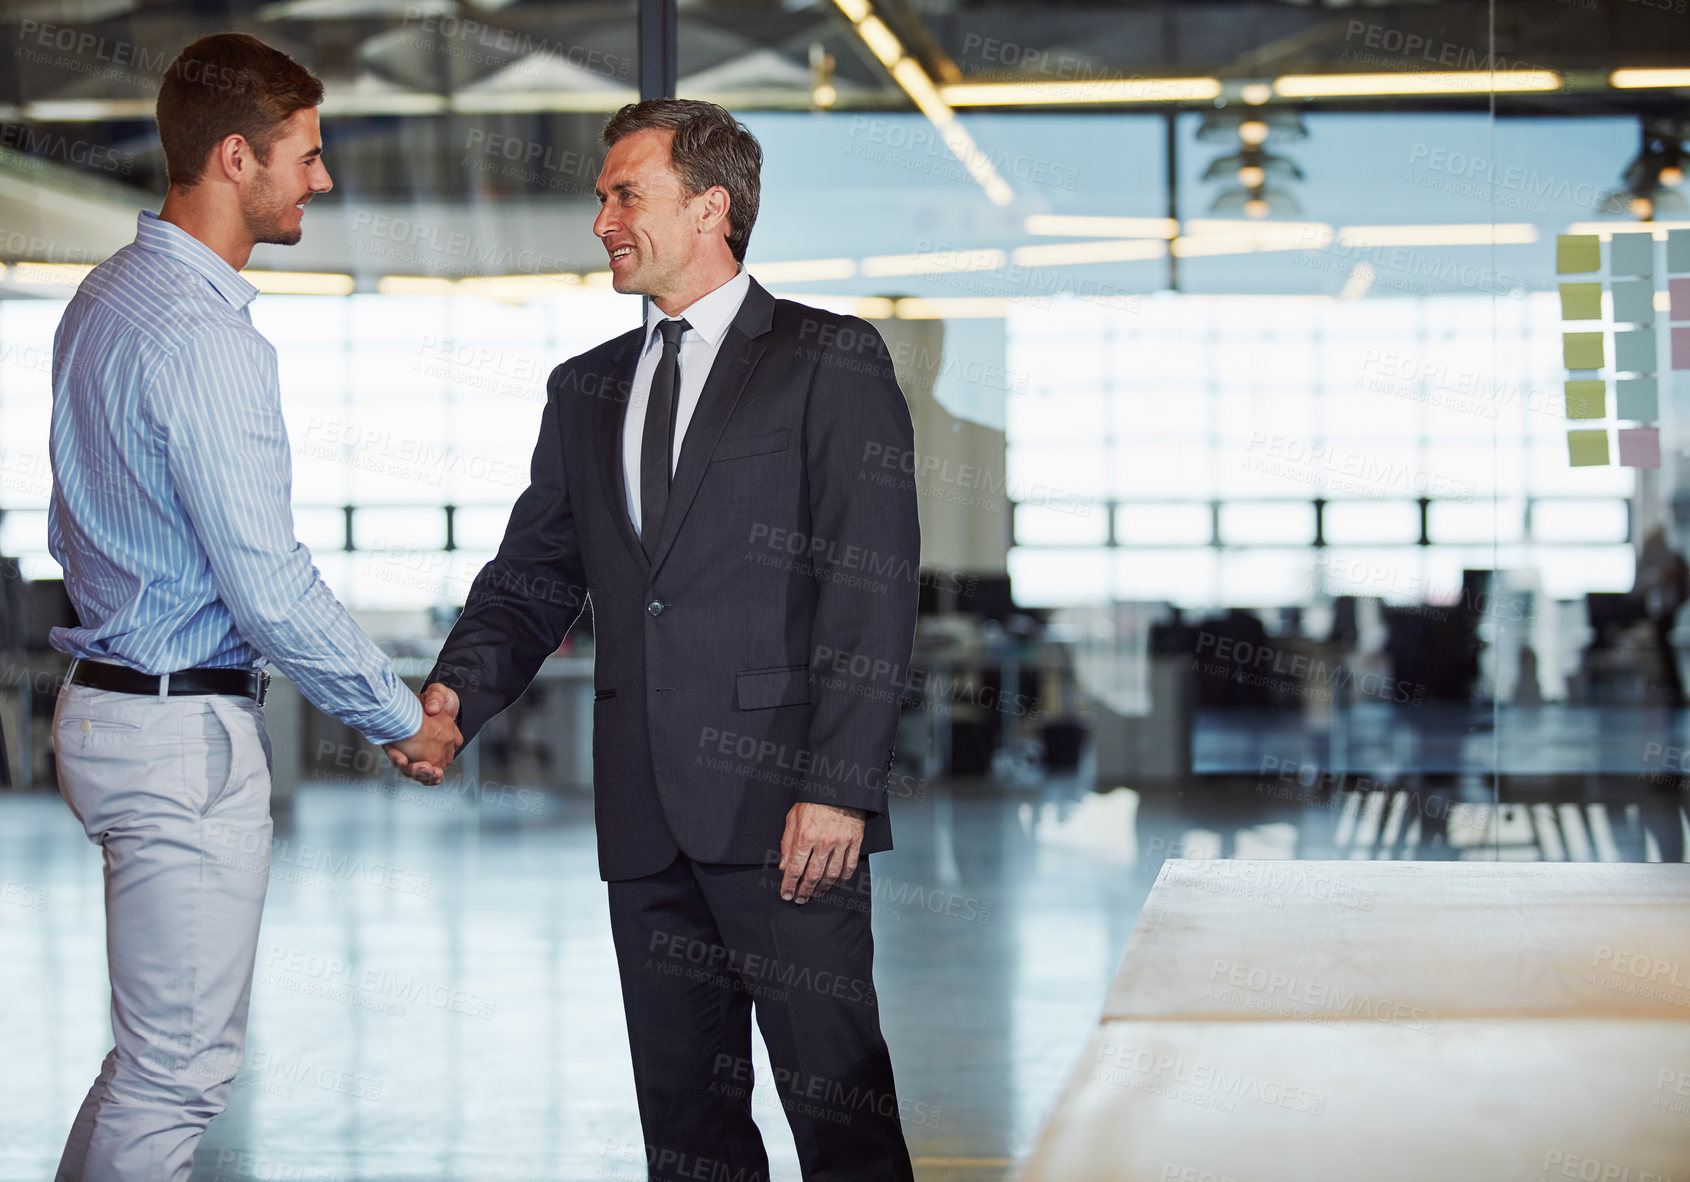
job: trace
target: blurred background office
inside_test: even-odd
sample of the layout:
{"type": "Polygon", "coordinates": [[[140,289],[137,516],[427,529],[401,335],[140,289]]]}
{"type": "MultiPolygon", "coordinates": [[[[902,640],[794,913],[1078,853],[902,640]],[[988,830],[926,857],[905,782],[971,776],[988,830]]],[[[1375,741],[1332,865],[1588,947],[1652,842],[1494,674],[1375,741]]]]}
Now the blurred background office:
{"type": "MultiPolygon", "coordinates": [[[[425,671],[522,488],[550,367],[640,321],[639,300],[614,294],[592,226],[602,121],[669,64],[679,95],[724,103],[759,136],[767,159],[748,269],[775,294],[867,317],[891,346],[917,428],[917,454],[881,456],[886,478],[917,480],[923,535],[922,613],[892,780],[898,849],[875,863],[879,984],[919,1177],[956,1182],[1009,1177],[1054,1101],[1165,857],[1683,861],[1690,732],[1682,675],[1690,498],[1690,208],[1682,195],[1690,109],[1690,19],[1681,0],[1342,2],[1338,0],[682,0],[225,0],[9,0],[0,6],[0,1040],[0,1180],[44,1177],[107,1038],[98,856],[54,792],[50,715],[64,663],[45,635],[72,615],[46,544],[53,327],[86,270],[132,239],[137,208],[157,208],[166,182],[151,110],[162,68],[196,36],[238,28],[286,50],[324,77],[323,136],[335,192],[311,204],[301,245],[255,252],[253,321],[277,346],[294,463],[295,525],[328,583],[413,678],[425,671]]],[[[201,1152],[197,1178],[570,1179],[641,1176],[638,1126],[590,826],[591,627],[585,619],[519,705],[489,727],[438,791],[395,781],[379,754],[280,685],[267,709],[276,755],[276,841],[246,1069],[201,1152]]],[[[765,1086],[756,1105],[785,1179],[797,1177],[777,1098],[765,1086]]]]}

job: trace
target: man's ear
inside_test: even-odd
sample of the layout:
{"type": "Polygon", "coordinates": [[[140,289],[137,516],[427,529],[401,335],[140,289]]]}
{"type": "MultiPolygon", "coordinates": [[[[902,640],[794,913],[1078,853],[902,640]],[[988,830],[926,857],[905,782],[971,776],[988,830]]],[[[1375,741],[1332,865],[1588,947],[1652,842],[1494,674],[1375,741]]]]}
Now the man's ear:
{"type": "Polygon", "coordinates": [[[700,220],[699,229],[700,233],[720,228],[726,237],[731,200],[725,188],[721,186],[713,186],[700,195],[703,202],[703,215],[700,220]]]}
{"type": "Polygon", "coordinates": [[[256,157],[248,141],[239,133],[232,133],[221,140],[214,150],[210,164],[226,180],[232,183],[238,183],[250,177],[256,164],[256,157]]]}

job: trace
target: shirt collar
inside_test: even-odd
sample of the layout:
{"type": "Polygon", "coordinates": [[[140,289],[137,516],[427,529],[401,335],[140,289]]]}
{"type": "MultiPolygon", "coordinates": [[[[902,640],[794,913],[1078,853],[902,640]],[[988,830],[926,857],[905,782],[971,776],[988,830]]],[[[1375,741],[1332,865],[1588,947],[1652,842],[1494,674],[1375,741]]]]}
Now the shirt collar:
{"type": "MultiPolygon", "coordinates": [[[[749,289],[750,277],[742,264],[734,277],[695,301],[675,317],[686,319],[691,327],[713,347],[718,347],[728,327],[738,312],[749,289]]],[[[646,346],[649,347],[656,334],[656,327],[662,320],[671,319],[652,302],[646,324],[646,346]]]]}
{"type": "Polygon", "coordinates": [[[200,275],[234,308],[242,309],[256,297],[258,289],[203,242],[173,223],[164,221],[150,211],[142,210],[138,216],[136,243],[143,248],[163,255],[192,269],[200,275]]]}

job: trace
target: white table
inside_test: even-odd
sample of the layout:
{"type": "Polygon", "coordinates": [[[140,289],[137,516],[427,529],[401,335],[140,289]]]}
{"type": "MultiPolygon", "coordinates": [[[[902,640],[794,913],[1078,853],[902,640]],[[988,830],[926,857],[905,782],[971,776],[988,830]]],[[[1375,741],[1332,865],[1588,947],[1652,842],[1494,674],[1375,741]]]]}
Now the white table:
{"type": "Polygon", "coordinates": [[[1397,1182],[1582,1178],[1607,1182],[1690,1182],[1690,865],[1169,860],[1134,931],[1100,1023],[1022,1176],[1023,1182],[1397,1182]]]}

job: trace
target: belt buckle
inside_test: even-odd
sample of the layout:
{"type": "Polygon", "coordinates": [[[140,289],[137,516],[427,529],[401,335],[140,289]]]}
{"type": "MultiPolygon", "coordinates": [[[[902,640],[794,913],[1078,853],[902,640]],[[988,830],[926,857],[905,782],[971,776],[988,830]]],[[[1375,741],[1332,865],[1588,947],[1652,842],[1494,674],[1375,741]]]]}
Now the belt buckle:
{"type": "Polygon", "coordinates": [[[258,672],[257,678],[258,687],[256,697],[257,704],[262,707],[265,703],[271,679],[270,673],[266,670],[258,672]]]}

